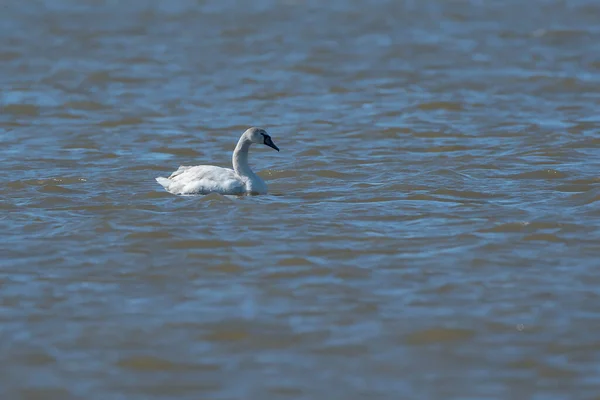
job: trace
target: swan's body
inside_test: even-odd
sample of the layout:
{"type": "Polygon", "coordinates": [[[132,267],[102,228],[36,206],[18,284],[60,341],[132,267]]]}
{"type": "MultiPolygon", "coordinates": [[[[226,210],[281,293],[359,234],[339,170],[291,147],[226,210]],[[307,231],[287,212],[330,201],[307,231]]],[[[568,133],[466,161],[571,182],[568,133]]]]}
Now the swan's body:
{"type": "MultiPolygon", "coordinates": [[[[180,166],[178,170],[172,173],[169,178],[159,177],[155,179],[169,192],[175,194],[206,194],[214,192],[225,194],[240,195],[246,193],[246,185],[242,178],[231,169],[214,166],[180,166]]],[[[266,189],[259,194],[266,192],[266,189]]]]}
{"type": "Polygon", "coordinates": [[[163,186],[168,192],[175,194],[206,194],[215,192],[226,195],[261,194],[266,194],[268,189],[266,183],[252,171],[248,163],[248,150],[253,143],[264,144],[279,151],[268,134],[263,129],[255,128],[250,128],[243,133],[238,142],[232,157],[233,169],[207,165],[195,166],[181,166],[167,178],[161,177],[156,178],[157,182],[163,186]]]}

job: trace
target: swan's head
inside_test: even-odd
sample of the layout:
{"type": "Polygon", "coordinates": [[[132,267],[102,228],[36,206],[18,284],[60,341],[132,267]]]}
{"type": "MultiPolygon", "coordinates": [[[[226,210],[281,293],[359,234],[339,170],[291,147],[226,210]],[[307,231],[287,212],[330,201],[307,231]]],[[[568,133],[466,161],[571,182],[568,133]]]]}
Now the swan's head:
{"type": "Polygon", "coordinates": [[[249,129],[244,134],[249,138],[252,143],[259,144],[263,144],[276,150],[279,151],[279,149],[273,142],[270,136],[264,129],[254,127],[249,129]]]}

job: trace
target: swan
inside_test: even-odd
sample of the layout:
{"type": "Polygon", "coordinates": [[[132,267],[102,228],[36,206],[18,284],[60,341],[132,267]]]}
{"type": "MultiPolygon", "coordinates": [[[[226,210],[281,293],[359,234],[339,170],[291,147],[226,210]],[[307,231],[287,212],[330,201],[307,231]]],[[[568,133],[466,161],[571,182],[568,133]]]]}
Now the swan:
{"type": "Polygon", "coordinates": [[[269,134],[263,128],[251,127],[242,134],[234,150],[232,158],[233,169],[209,165],[191,166],[181,166],[167,178],[157,176],[156,181],[172,194],[207,194],[216,192],[224,195],[267,194],[267,185],[259,176],[252,171],[248,163],[248,151],[252,144],[263,144],[279,151],[278,147],[274,144],[269,134]]]}

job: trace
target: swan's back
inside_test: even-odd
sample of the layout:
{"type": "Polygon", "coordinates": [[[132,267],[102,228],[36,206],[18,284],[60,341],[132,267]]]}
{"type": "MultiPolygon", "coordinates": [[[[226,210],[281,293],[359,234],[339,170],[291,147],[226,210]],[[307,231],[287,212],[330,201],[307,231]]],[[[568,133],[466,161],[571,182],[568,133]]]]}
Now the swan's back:
{"type": "Polygon", "coordinates": [[[167,178],[162,177],[156,178],[157,182],[163,186],[169,192],[175,194],[206,194],[214,192],[225,194],[243,194],[246,190],[246,186],[243,180],[231,169],[214,166],[181,166],[167,178]]]}

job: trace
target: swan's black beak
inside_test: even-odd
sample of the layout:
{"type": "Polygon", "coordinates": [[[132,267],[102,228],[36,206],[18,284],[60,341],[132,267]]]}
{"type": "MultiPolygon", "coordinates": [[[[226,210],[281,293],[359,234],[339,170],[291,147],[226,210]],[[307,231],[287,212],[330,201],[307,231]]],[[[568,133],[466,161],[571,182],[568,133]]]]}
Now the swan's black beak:
{"type": "Polygon", "coordinates": [[[265,136],[264,139],[264,143],[265,145],[270,147],[278,151],[279,151],[279,149],[273,142],[270,136],[265,136]]]}

